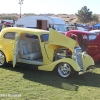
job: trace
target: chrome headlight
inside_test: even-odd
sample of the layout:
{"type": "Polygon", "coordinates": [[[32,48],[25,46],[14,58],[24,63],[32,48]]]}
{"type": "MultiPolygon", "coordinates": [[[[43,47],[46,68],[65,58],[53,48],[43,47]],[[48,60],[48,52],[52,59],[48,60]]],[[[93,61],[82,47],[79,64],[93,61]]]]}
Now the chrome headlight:
{"type": "Polygon", "coordinates": [[[85,50],[83,53],[83,57],[86,58],[87,54],[85,50]]]}

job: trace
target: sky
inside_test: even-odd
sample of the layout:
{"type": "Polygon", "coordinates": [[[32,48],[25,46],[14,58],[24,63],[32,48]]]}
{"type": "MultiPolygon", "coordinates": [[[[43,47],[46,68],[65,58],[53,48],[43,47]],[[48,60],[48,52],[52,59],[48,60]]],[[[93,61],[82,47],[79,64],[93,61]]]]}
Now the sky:
{"type": "MultiPolygon", "coordinates": [[[[96,14],[100,14],[100,0],[24,0],[22,5],[21,7],[21,11],[22,15],[24,13],[28,13],[43,14],[51,13],[56,14],[74,14],[78,12],[78,10],[80,10],[83,6],[87,6],[90,10],[91,11],[96,14]]],[[[20,11],[20,5],[18,4],[19,0],[0,0],[0,14],[3,13],[18,13],[19,15],[20,11]]]]}

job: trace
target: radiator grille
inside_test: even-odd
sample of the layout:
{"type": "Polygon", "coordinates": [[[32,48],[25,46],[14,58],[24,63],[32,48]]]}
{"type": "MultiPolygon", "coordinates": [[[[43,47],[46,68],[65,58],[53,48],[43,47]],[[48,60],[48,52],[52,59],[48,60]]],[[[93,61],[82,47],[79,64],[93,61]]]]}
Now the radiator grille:
{"type": "Polygon", "coordinates": [[[75,53],[74,54],[75,58],[74,58],[77,62],[81,69],[83,70],[83,66],[82,53],[82,49],[80,47],[76,47],[78,48],[75,48],[75,53]]]}

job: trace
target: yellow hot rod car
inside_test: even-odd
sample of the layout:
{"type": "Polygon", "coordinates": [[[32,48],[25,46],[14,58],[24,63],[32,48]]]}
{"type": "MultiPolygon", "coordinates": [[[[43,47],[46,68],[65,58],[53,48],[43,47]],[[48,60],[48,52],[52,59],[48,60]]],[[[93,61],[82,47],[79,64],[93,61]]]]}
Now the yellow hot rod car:
{"type": "Polygon", "coordinates": [[[77,42],[77,41],[65,36],[62,34],[52,29],[50,29],[50,31],[36,29],[22,28],[15,27],[11,27],[7,28],[4,28],[0,33],[0,66],[4,66],[6,64],[10,62],[12,62],[14,68],[16,64],[26,64],[34,67],[34,66],[38,68],[38,70],[50,71],[57,70],[58,73],[61,77],[66,78],[73,74],[71,73],[74,71],[79,72],[77,73],[82,74],[94,66],[94,62],[92,58],[84,52],[82,52],[82,51],[77,42]]]}

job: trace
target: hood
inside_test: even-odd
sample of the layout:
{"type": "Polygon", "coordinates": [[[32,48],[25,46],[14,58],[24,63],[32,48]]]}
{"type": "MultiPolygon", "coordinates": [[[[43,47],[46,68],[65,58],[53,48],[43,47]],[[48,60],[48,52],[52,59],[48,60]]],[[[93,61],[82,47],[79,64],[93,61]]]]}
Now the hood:
{"type": "Polygon", "coordinates": [[[74,47],[78,45],[77,41],[74,40],[60,33],[53,29],[50,29],[49,42],[49,44],[51,44],[65,47],[69,49],[73,52],[74,51],[74,47]]]}

